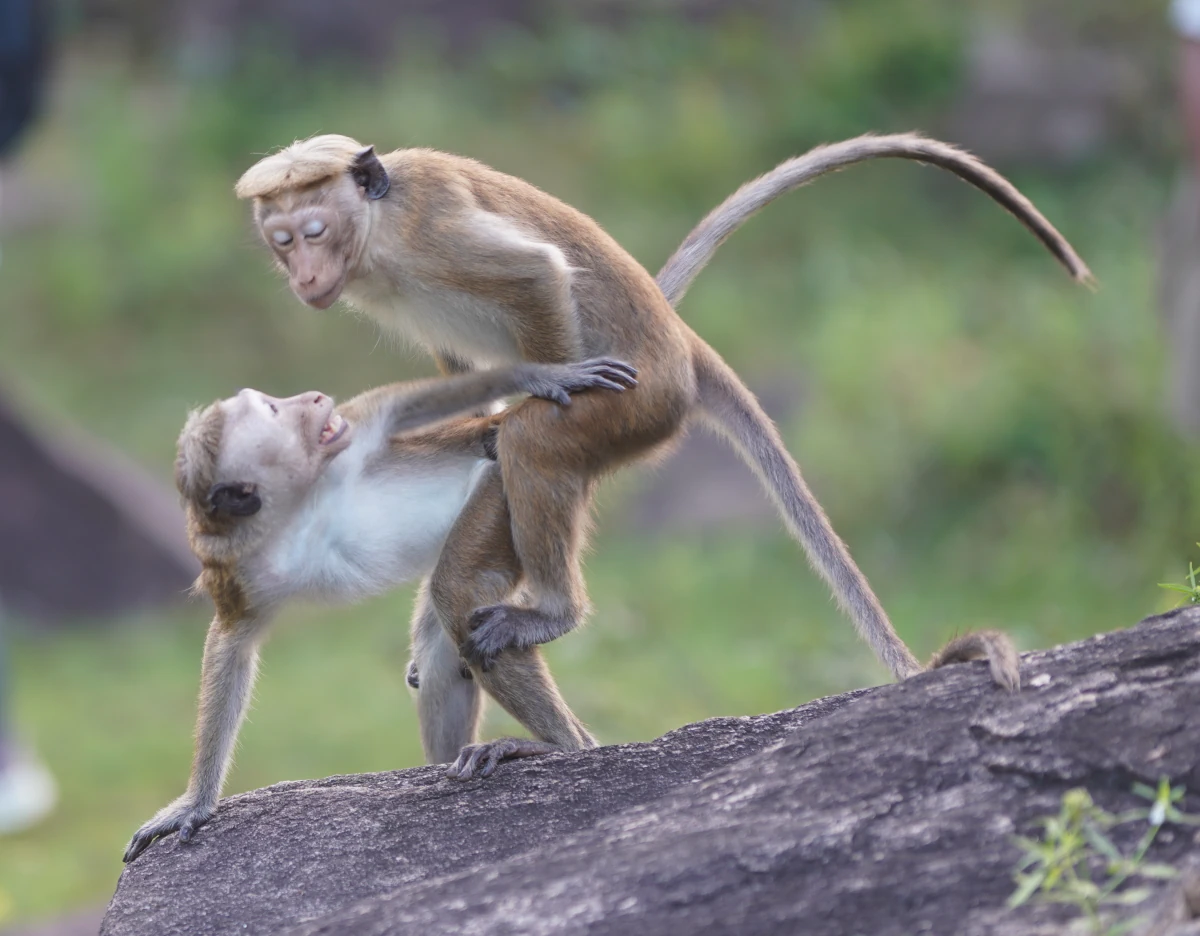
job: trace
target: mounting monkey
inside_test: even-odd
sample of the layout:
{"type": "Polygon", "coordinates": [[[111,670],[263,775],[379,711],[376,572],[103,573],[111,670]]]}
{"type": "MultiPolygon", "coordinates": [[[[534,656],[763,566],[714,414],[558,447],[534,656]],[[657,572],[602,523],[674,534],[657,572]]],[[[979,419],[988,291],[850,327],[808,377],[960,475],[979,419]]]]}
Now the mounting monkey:
{"type": "MultiPolygon", "coordinates": [[[[943,167],[986,192],[1025,224],[1078,281],[1090,281],[1090,271],[1063,237],[1009,182],[971,156],[945,143],[909,134],[863,137],[815,149],[746,184],[704,219],[654,279],[591,219],[529,184],[468,159],[419,148],[383,154],[344,136],[327,135],[296,143],[250,167],[235,186],[238,197],[253,199],[256,223],[298,299],[323,310],[340,297],[431,352],[445,374],[518,361],[562,363],[599,355],[616,355],[637,367],[639,387],[629,394],[587,394],[568,409],[528,400],[505,416],[496,444],[501,477],[477,486],[452,530],[416,611],[417,621],[439,617],[476,675],[483,678],[508,655],[554,639],[576,627],[588,607],[579,562],[593,489],[601,475],[666,445],[693,415],[729,439],[772,495],[788,526],[861,634],[898,679],[922,670],[897,633],[752,394],[718,355],[671,308],[723,241],[760,207],[821,175],[863,161],[894,156],[943,167]]],[[[595,744],[574,718],[555,718],[546,699],[508,692],[505,707],[540,740],[508,739],[465,748],[451,772],[466,777],[502,758],[595,744]]],[[[998,683],[1016,686],[1015,655],[1002,637],[976,635],[944,648],[939,662],[989,652],[998,683]]],[[[449,747],[472,741],[466,721],[449,747]]]]}
{"type": "MultiPolygon", "coordinates": [[[[476,485],[495,485],[491,496],[503,501],[498,473],[489,470],[502,415],[461,419],[423,430],[422,426],[519,391],[569,406],[569,394],[589,389],[623,390],[637,385],[634,369],[617,361],[601,359],[576,365],[525,365],[420,383],[398,384],[369,391],[336,408],[330,397],[315,391],[280,400],[251,389],[191,413],[179,439],[176,480],[186,507],[190,543],[204,569],[196,586],[211,596],[216,612],[205,645],[192,772],[186,792],[138,829],[123,856],[131,862],[156,838],[178,831],[185,842],[214,814],[255,677],[257,653],[272,620],[287,600],[304,596],[349,603],[427,575],[446,536],[476,485]]],[[[421,674],[417,703],[423,746],[430,761],[448,761],[458,755],[462,737],[474,738],[481,712],[480,694],[445,628],[426,602],[413,623],[414,654],[421,674]]],[[[537,700],[539,719],[526,724],[535,734],[552,735],[559,724],[572,724],[581,738],[591,738],[562,699],[537,647],[506,651],[479,680],[507,709],[516,707],[514,700],[537,700]]],[[[997,681],[1016,680],[1017,661],[1010,642],[1002,633],[982,632],[957,638],[939,652],[930,667],[987,656],[997,681]]],[[[471,749],[449,773],[460,778],[491,773],[505,747],[495,744],[471,749]]],[[[417,689],[417,668],[411,668],[408,682],[417,689]]]]}
{"type": "MultiPolygon", "coordinates": [[[[187,791],[138,830],[123,858],[133,860],[155,837],[178,831],[184,840],[213,815],[254,680],[258,647],[283,602],[297,595],[352,602],[429,574],[442,544],[475,486],[492,483],[482,471],[495,456],[495,432],[501,416],[460,419],[427,429],[422,427],[522,391],[567,407],[571,394],[592,388],[620,391],[636,385],[634,369],[620,362],[600,359],[579,364],[528,364],[431,381],[392,385],[367,392],[336,408],[331,398],[315,391],[280,400],[249,389],[190,414],[179,440],[175,478],[186,507],[189,541],[203,568],[197,587],[211,596],[216,611],[205,645],[192,772],[187,791]]],[[[439,750],[437,732],[443,722],[478,721],[479,698],[440,622],[433,618],[414,637],[430,691],[417,698],[425,748],[439,750]]],[[[506,656],[498,668],[510,690],[537,694],[564,718],[573,718],[536,650],[506,656]]]]}

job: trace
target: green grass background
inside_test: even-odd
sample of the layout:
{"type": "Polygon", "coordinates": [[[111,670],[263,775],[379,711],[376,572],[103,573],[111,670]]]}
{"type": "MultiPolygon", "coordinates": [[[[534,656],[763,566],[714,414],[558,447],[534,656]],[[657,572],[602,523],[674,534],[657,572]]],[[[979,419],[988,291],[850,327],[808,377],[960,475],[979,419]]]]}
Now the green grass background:
{"type": "MultiPolygon", "coordinates": [[[[185,408],[252,385],[283,395],[315,387],[344,397],[374,384],[433,370],[350,315],[301,308],[271,269],[231,185],[256,154],[317,131],[349,132],[382,148],[425,144],[468,154],[531,180],[592,214],[653,271],[704,212],[745,179],[818,142],[867,130],[936,129],[961,83],[965,20],[947,3],[860,1],[784,28],[736,16],[704,29],[651,20],[622,35],[564,24],[549,39],[502,35],[473,64],[450,69],[424,41],[384,74],[351,75],[268,57],[212,79],[181,77],[166,61],[136,64],[81,39],[63,50],[51,108],[24,150],[20,178],[46,206],[46,221],[3,237],[0,373],[44,423],[78,422],[167,479],[185,408]]],[[[1200,535],[1197,450],[1175,437],[1162,418],[1164,352],[1153,306],[1154,232],[1172,176],[1170,135],[1062,169],[1005,167],[1090,262],[1102,285],[1094,295],[1073,285],[1020,227],[979,194],[927,168],[877,164],[824,180],[766,211],[725,247],[680,311],[744,375],[802,386],[803,403],[782,431],[905,639],[922,655],[966,627],[1002,626],[1028,650],[1127,625],[1172,603],[1156,582],[1181,579],[1200,535]]],[[[648,739],[695,718],[771,711],[886,678],[781,531],[740,525],[697,532],[636,533],[627,518],[635,474],[605,488],[588,576],[597,612],[589,626],[546,649],[566,696],[604,742],[648,739]]],[[[0,842],[0,922],[29,920],[108,899],[128,835],[185,785],[206,605],[52,632],[21,629],[12,646],[16,719],[61,781],[62,806],[42,827],[0,842]]],[[[350,609],[292,608],[276,627],[227,793],[290,779],[420,764],[414,712],[403,683],[411,593],[405,591],[350,609]]],[[[1151,4],[1097,5],[1086,22],[1134,15],[1160,16],[1151,4]]],[[[489,733],[514,729],[493,712],[489,733]]]]}

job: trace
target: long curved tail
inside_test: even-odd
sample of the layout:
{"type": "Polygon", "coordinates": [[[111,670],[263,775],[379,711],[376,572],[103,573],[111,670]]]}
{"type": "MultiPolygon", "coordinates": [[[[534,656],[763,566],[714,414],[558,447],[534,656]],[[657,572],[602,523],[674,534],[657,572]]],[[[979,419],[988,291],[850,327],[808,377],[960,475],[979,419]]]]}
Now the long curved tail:
{"type": "Polygon", "coordinates": [[[911,133],[879,136],[867,135],[836,143],[819,146],[805,154],[786,161],[769,172],[743,185],[710,213],[695,228],[659,272],[655,279],[672,306],[677,304],[695,278],[725,240],[749,218],[777,198],[825,174],[859,163],[881,158],[908,159],[941,167],[985,192],[1015,216],[1045,245],[1077,282],[1092,284],[1092,273],[1071,246],[1038,209],[1005,178],[972,155],[949,144],[911,133]]]}
{"type": "Polygon", "coordinates": [[[860,634],[897,679],[903,679],[923,669],[894,630],[878,599],[802,478],[798,465],[786,450],[776,428],[752,394],[716,352],[697,338],[692,352],[697,381],[700,415],[710,426],[728,438],[771,495],[793,536],[801,543],[813,568],[828,582],[838,602],[860,634]]]}

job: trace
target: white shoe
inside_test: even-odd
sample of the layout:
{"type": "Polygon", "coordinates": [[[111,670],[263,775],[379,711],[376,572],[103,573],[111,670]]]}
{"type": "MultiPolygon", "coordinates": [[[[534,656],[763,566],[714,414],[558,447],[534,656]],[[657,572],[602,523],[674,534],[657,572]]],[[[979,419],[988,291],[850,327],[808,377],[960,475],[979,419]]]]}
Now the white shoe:
{"type": "Polygon", "coordinates": [[[38,823],[52,811],[57,801],[57,789],[53,778],[45,766],[31,756],[18,751],[0,771],[0,836],[18,833],[38,823]]]}

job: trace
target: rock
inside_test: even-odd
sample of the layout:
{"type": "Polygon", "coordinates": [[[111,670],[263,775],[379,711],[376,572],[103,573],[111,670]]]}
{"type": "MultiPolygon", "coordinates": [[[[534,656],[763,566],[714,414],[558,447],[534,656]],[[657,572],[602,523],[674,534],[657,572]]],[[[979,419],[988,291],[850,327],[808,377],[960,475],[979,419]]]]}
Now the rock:
{"type": "MultiPolygon", "coordinates": [[[[216,819],[185,847],[173,839],[155,844],[123,874],[101,930],[103,934],[233,933],[344,934],[404,933],[775,934],[978,934],[1061,933],[1073,910],[1059,905],[1005,909],[1019,852],[1010,836],[1036,833],[1038,819],[1057,812],[1064,791],[1085,785],[1099,805],[1116,812],[1142,804],[1130,786],[1167,776],[1191,790],[1181,808],[1200,812],[1200,608],[1163,615],[1133,628],[1022,658],[1026,688],[1012,696],[991,685],[983,664],[952,667],[893,685],[824,699],[779,715],[704,721],[652,742],[506,764],[492,780],[453,784],[435,768],[280,785],[224,801],[216,819]]],[[[1151,852],[1151,859],[1180,865],[1196,851],[1191,829],[1166,827],[1151,852]]],[[[1126,847],[1142,830],[1128,823],[1113,834],[1126,847]]]]}
{"type": "Polygon", "coordinates": [[[155,843],[123,873],[102,930],[106,933],[269,933],[281,925],[317,917],[370,894],[381,894],[437,876],[460,872],[554,842],[630,806],[652,800],[713,770],[772,745],[791,732],[854,700],[861,691],[818,701],[790,712],[749,718],[715,719],[684,727],[651,743],[610,746],[581,754],[551,756],[504,764],[490,780],[461,783],[445,780],[443,766],[282,784],[222,801],[218,816],[185,847],[174,838],[155,843]],[[204,881],[203,888],[176,889],[178,881],[204,881]]]}
{"type": "Polygon", "coordinates": [[[182,510],[172,492],[122,457],[77,433],[50,432],[37,428],[0,394],[0,599],[5,607],[33,620],[48,621],[117,613],[181,600],[200,569],[187,547],[182,510]]]}

